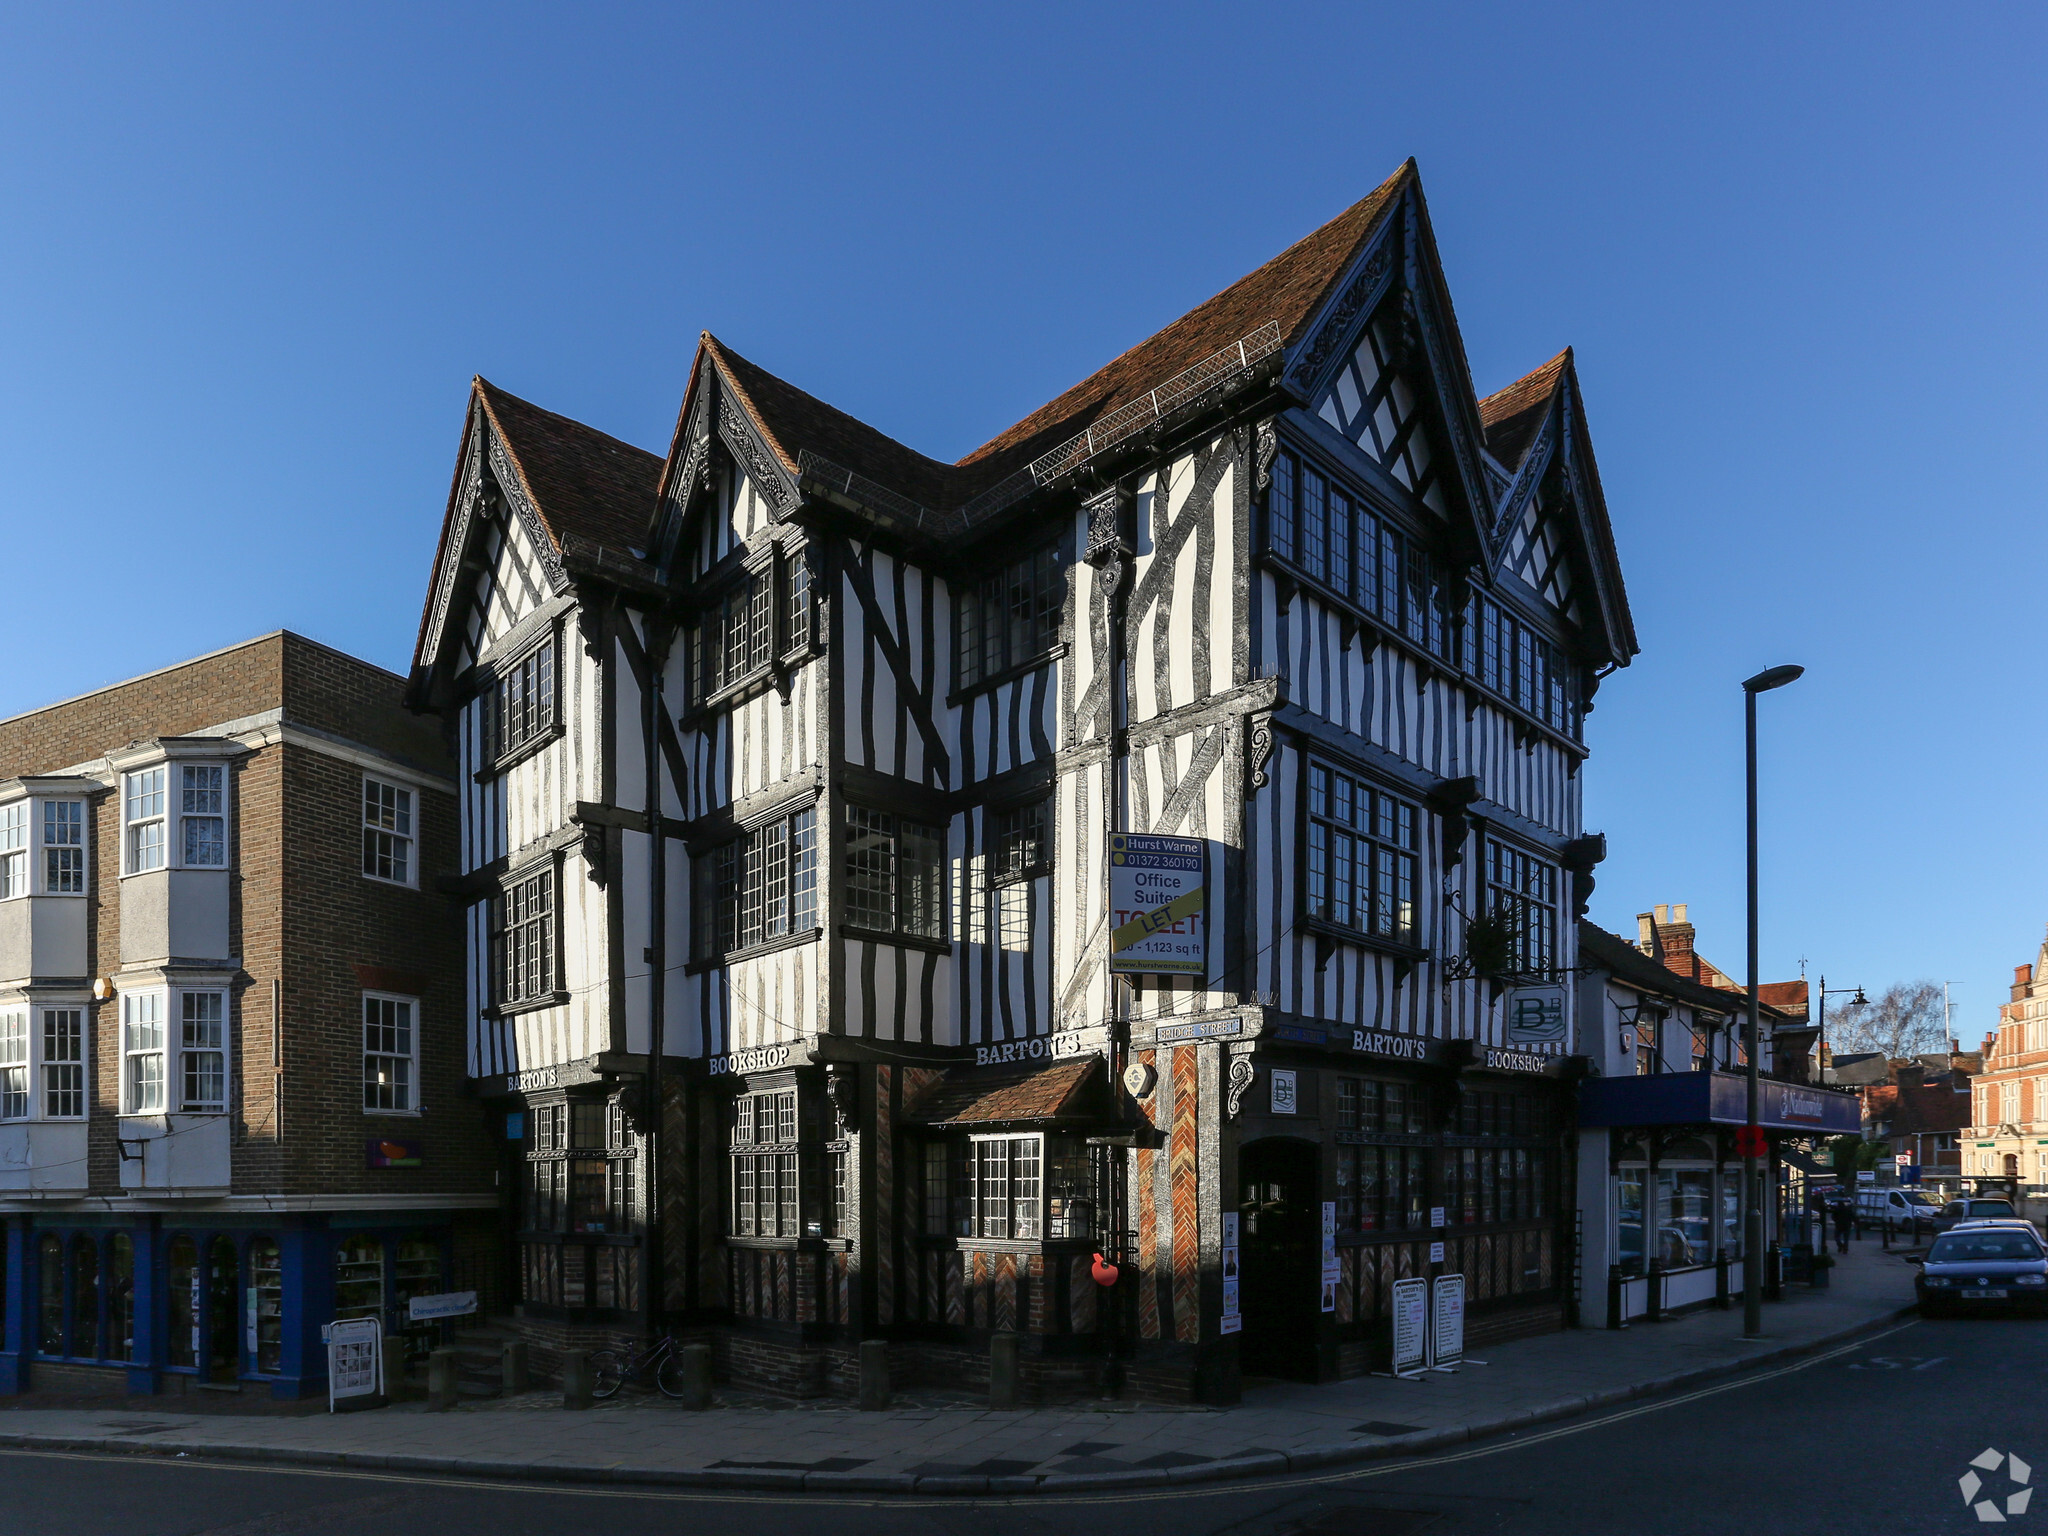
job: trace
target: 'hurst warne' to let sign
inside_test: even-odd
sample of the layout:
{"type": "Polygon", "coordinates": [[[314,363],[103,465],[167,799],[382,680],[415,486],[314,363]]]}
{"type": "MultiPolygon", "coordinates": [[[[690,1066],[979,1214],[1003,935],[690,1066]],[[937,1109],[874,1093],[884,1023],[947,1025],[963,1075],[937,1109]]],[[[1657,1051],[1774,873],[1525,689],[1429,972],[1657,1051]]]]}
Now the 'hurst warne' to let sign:
{"type": "Polygon", "coordinates": [[[1117,973],[1207,975],[1206,844],[1202,839],[1132,834],[1111,834],[1109,841],[1111,930],[1110,969],[1117,973]]]}

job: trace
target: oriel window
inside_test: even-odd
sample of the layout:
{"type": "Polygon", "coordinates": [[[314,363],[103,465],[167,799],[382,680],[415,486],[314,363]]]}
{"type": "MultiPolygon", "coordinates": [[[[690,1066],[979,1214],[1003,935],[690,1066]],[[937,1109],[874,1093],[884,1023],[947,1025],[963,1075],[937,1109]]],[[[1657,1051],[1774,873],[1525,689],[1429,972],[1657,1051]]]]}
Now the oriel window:
{"type": "Polygon", "coordinates": [[[1309,809],[1306,906],[1310,917],[1364,934],[1405,943],[1417,942],[1418,811],[1414,806],[1332,766],[1312,761],[1308,768],[1309,809]]]}

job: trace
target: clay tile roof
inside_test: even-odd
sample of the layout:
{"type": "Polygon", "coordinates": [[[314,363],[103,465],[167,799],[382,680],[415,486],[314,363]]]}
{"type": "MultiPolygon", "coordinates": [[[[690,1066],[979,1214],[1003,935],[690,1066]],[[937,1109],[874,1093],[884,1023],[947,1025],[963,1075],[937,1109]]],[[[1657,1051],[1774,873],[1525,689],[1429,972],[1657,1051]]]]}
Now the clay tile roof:
{"type": "Polygon", "coordinates": [[[1500,463],[1512,471],[1519,465],[1572,361],[1571,348],[1567,348],[1529,374],[1481,401],[1479,407],[1487,448],[1500,463]]]}
{"type": "Polygon", "coordinates": [[[1240,280],[1111,362],[959,461],[964,467],[998,459],[1007,464],[1036,454],[1087,428],[1088,424],[1271,322],[1279,322],[1284,344],[1291,347],[1416,172],[1412,158],[1365,198],[1240,280]]]}
{"type": "Polygon", "coordinates": [[[477,377],[474,385],[558,550],[572,533],[615,551],[643,547],[654,510],[663,459],[566,417],[546,411],[477,377]]]}
{"type": "Polygon", "coordinates": [[[701,344],[721,368],[783,465],[794,476],[798,469],[798,453],[806,450],[932,508],[951,506],[961,499],[955,482],[961,478],[953,467],[916,452],[883,433],[760,368],[705,332],[701,344]]]}
{"type": "Polygon", "coordinates": [[[1776,1007],[1803,1007],[1807,1000],[1807,982],[1803,980],[1774,983],[1759,983],[1758,992],[1760,1001],[1776,1007]]]}
{"type": "Polygon", "coordinates": [[[993,1069],[952,1067],[927,1087],[902,1113],[906,1120],[927,1124],[975,1124],[1074,1117],[1088,1112],[1085,1090],[1098,1075],[1102,1058],[1093,1055],[1045,1065],[993,1069]]]}

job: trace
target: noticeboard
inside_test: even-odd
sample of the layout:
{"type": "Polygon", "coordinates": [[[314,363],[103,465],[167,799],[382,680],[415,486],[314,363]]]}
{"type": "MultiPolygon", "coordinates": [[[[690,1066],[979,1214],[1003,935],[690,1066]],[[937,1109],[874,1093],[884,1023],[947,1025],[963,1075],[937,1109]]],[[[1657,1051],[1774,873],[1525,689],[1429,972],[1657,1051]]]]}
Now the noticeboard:
{"type": "Polygon", "coordinates": [[[1433,1283],[1431,1333],[1431,1365],[1435,1370],[1453,1371],[1463,1359],[1465,1326],[1465,1278],[1462,1273],[1437,1276],[1433,1283]]]}
{"type": "Polygon", "coordinates": [[[1240,1304],[1240,1252],[1239,1243],[1240,1213],[1226,1211],[1222,1216],[1221,1262],[1222,1266],[1222,1311],[1219,1332],[1226,1335],[1240,1332],[1242,1327],[1240,1304]]]}
{"type": "Polygon", "coordinates": [[[1398,1376],[1418,1374],[1428,1368],[1428,1331],[1429,1281],[1420,1276],[1397,1280],[1392,1289],[1392,1372],[1398,1376]]]}
{"type": "Polygon", "coordinates": [[[1202,839],[1118,833],[1109,837],[1110,970],[1121,974],[1171,974],[1201,976],[1207,975],[1208,914],[1206,900],[1207,843],[1202,839]]]}
{"type": "Polygon", "coordinates": [[[356,1318],[334,1322],[324,1329],[327,1350],[330,1412],[340,1399],[378,1395],[383,1389],[383,1333],[381,1321],[376,1318],[356,1318]]]}

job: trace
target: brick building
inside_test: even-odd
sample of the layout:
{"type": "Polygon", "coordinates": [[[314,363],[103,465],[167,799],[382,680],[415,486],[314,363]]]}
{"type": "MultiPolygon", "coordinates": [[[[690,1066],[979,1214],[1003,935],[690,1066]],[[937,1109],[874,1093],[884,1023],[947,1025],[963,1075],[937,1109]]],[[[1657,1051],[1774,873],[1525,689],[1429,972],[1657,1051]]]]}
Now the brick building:
{"type": "Polygon", "coordinates": [[[2001,1179],[2019,1192],[2048,1185],[2048,942],[2044,942],[2035,964],[2016,966],[2008,1004],[2000,1006],[1998,1026],[1984,1038],[1982,1071],[1971,1085],[1972,1120],[1961,1136],[1961,1175],[1966,1179],[2001,1179]]]}
{"type": "Polygon", "coordinates": [[[290,633],[279,632],[0,722],[0,1216],[5,1259],[0,1391],[181,1392],[201,1383],[292,1397],[324,1390],[319,1327],[337,1316],[378,1315],[401,1331],[408,1296],[479,1283],[497,1201],[491,1145],[463,1088],[460,923],[434,878],[453,867],[456,825],[451,766],[438,729],[401,708],[402,679],[290,633]]]}

